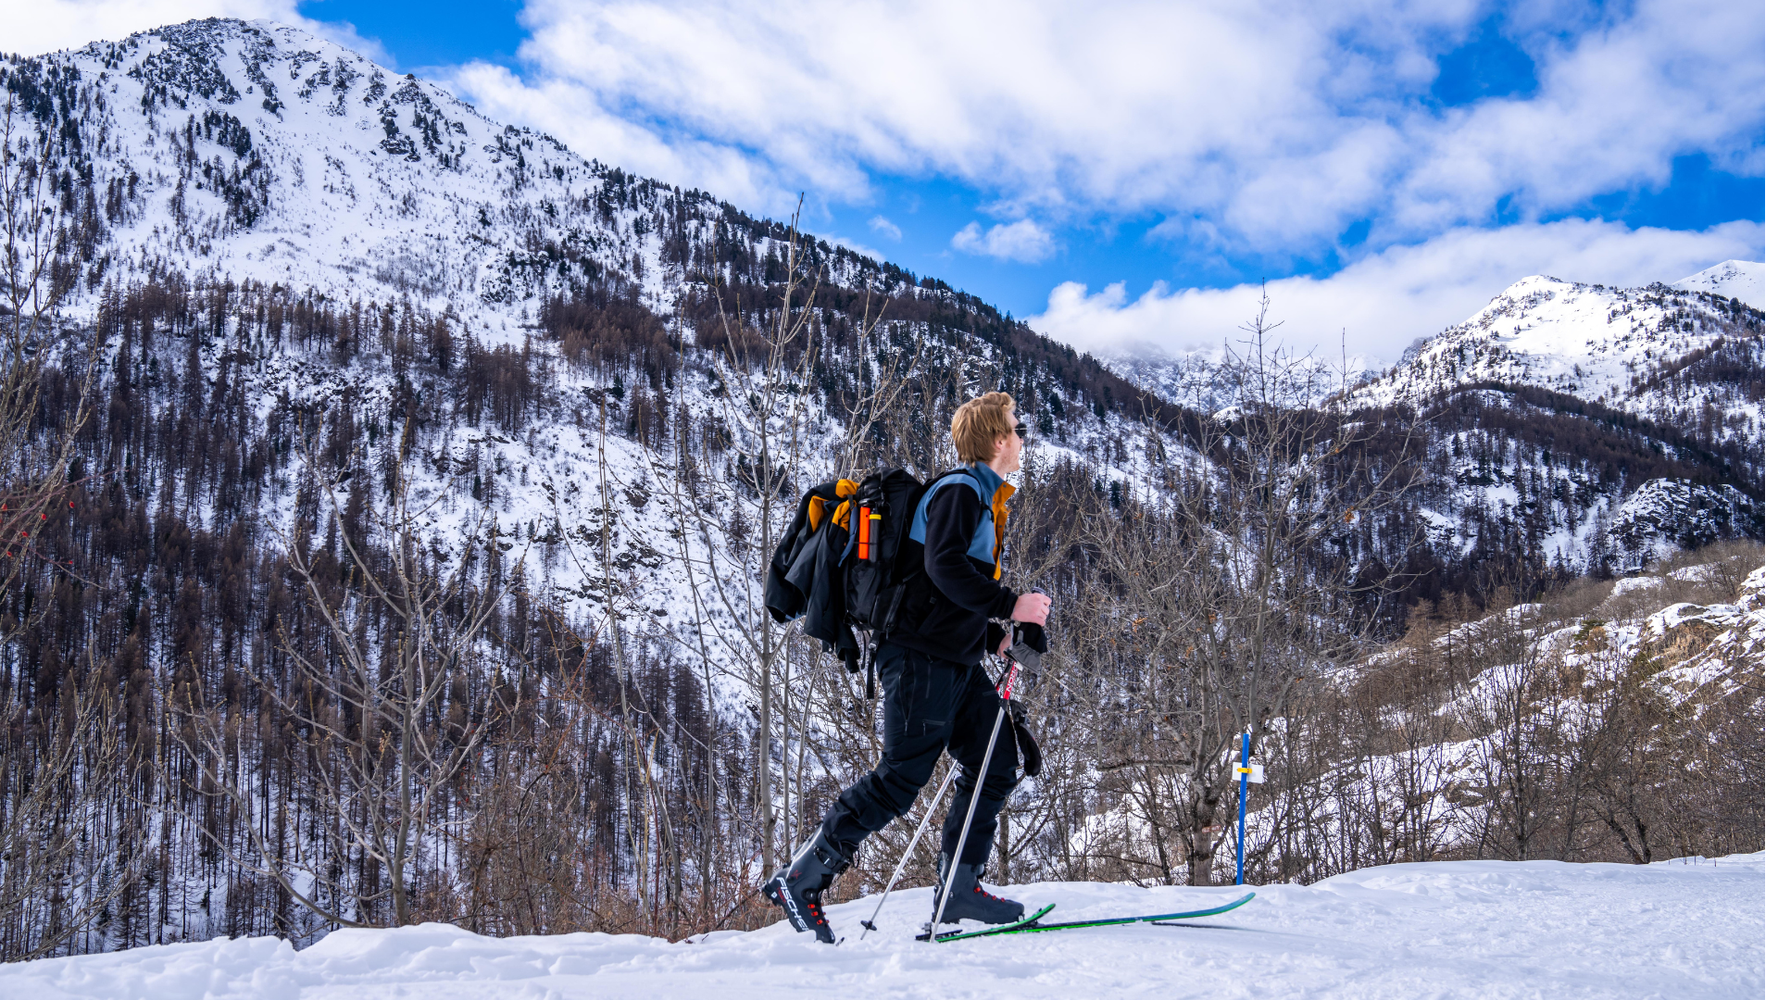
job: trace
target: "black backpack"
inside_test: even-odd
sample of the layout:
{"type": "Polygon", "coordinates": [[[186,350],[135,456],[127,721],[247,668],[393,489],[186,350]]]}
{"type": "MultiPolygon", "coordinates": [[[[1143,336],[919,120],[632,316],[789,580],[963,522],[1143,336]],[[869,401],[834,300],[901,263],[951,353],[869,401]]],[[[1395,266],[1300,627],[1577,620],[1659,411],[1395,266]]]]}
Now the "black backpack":
{"type": "Polygon", "coordinates": [[[880,639],[894,627],[908,580],[918,569],[906,543],[916,508],[929,485],[898,467],[883,467],[855,485],[845,480],[821,484],[806,492],[771,561],[765,587],[765,606],[778,623],[803,618],[802,632],[818,640],[852,672],[867,667],[866,697],[875,698],[873,641],[863,665],[853,628],[863,628],[880,639]]]}
{"type": "Polygon", "coordinates": [[[907,541],[915,511],[928,485],[902,468],[885,467],[864,478],[852,500],[848,553],[842,565],[845,610],[848,622],[882,636],[893,629],[907,580],[916,567],[902,565],[909,561],[907,541]]]}

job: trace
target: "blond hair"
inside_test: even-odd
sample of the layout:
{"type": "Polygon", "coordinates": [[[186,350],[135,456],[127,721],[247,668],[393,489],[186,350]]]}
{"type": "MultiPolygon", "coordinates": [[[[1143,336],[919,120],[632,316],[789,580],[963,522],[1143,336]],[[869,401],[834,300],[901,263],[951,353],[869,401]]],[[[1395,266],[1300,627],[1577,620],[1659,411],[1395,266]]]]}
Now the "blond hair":
{"type": "Polygon", "coordinates": [[[1013,397],[1003,392],[989,392],[968,401],[958,408],[952,418],[951,432],[960,460],[967,463],[987,462],[993,458],[996,441],[1012,432],[1007,420],[1014,406],[1013,397]]]}

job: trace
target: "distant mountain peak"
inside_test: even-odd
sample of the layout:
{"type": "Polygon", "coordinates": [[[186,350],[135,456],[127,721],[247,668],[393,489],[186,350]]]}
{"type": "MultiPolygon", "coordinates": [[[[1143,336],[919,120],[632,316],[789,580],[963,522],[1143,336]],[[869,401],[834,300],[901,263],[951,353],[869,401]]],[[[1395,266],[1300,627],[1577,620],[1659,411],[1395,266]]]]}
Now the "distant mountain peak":
{"type": "Polygon", "coordinates": [[[1532,275],[1512,283],[1472,317],[1418,343],[1393,369],[1359,393],[1380,400],[1404,397],[1419,399],[1466,384],[1489,382],[1538,386],[1640,413],[1646,407],[1673,409],[1704,389],[1694,377],[1674,392],[1653,391],[1671,375],[1675,360],[1742,340],[1756,341],[1763,354],[1763,316],[1753,298],[1741,298],[1741,307],[1724,300],[1741,297],[1730,293],[1763,280],[1763,265],[1731,260],[1676,284],[1625,288],[1567,281],[1546,275],[1532,275]]]}
{"type": "Polygon", "coordinates": [[[1673,283],[1673,287],[1706,292],[1737,299],[1763,311],[1765,307],[1765,263],[1759,262],[1728,260],[1673,283]]]}
{"type": "Polygon", "coordinates": [[[1572,284],[1564,279],[1542,274],[1536,274],[1524,277],[1508,286],[1501,294],[1505,296],[1520,296],[1545,291],[1560,291],[1572,284]]]}

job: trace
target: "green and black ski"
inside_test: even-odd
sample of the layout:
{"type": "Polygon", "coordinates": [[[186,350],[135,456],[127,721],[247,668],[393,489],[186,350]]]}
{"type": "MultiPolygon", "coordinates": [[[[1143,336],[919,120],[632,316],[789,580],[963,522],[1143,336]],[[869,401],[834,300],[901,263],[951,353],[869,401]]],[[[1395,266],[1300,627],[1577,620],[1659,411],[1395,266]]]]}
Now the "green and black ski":
{"type": "Polygon", "coordinates": [[[1250,892],[1238,899],[1217,907],[1194,911],[1044,924],[1036,922],[1053,908],[1053,904],[1045,907],[1030,917],[1015,923],[968,931],[957,931],[941,934],[937,940],[941,942],[1002,934],[1043,932],[1048,931],[1203,918],[1230,912],[1255,898],[1255,893],[1250,892]]]}
{"type": "MultiPolygon", "coordinates": [[[[997,933],[1004,933],[1030,926],[1054,909],[1055,904],[1051,903],[1016,921],[1006,924],[992,925],[986,928],[970,930],[963,929],[941,932],[938,937],[939,942],[951,941],[997,933]]],[[[925,941],[930,940],[930,934],[923,933],[917,936],[916,940],[925,941]]]]}

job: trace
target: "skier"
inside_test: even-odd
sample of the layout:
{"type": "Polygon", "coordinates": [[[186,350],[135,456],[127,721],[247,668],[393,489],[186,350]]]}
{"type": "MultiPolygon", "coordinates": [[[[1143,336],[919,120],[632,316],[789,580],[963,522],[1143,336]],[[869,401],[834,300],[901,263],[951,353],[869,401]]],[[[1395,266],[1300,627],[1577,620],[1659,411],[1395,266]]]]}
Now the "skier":
{"type": "Polygon", "coordinates": [[[1023,916],[1023,904],[988,893],[981,883],[999,810],[1017,783],[1015,741],[1001,738],[983,769],[990,733],[1001,705],[993,685],[979,665],[988,649],[1004,655],[1013,639],[993,618],[1044,625],[1051,599],[1040,593],[1017,595],[999,583],[1008,499],[1015,489],[1004,478],[1019,469],[1026,428],[1014,415],[1011,396],[995,391],[965,402],[952,417],[952,437],[962,465],[933,483],[921,499],[910,525],[908,557],[914,566],[896,622],[881,639],[876,659],[884,690],[884,748],[879,765],[838,796],[812,839],[761,890],[783,908],[798,931],[813,930],[821,942],[834,943],[820,895],[848,868],[861,841],[907,811],[929,779],[941,751],[948,750],[962,772],[943,830],[934,908],[960,837],[965,843],[939,922],[951,924],[965,917],[989,923],[1007,923],[1023,916]],[[983,782],[979,803],[966,838],[961,828],[977,781],[983,782]]]}

